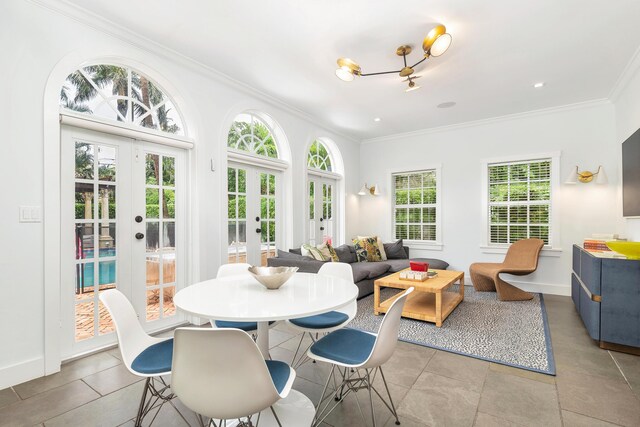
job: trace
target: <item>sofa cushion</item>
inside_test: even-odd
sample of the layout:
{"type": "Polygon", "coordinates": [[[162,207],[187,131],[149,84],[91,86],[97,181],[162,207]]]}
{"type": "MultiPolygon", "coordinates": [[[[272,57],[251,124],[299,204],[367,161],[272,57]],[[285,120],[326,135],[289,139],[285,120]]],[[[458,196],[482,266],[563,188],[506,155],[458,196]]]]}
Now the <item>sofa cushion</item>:
{"type": "Polygon", "coordinates": [[[389,260],[382,262],[389,265],[390,266],[389,271],[389,272],[393,273],[409,268],[409,260],[407,259],[387,259],[389,260]]]}
{"type": "Polygon", "coordinates": [[[355,249],[345,244],[334,248],[335,251],[338,257],[340,262],[349,263],[355,263],[356,261],[355,249]]]}
{"type": "Polygon", "coordinates": [[[370,279],[376,278],[380,276],[389,271],[390,265],[383,262],[373,262],[371,263],[365,263],[368,267],[369,274],[368,277],[370,279]]]}
{"type": "Polygon", "coordinates": [[[403,246],[403,240],[401,239],[393,243],[387,243],[383,245],[385,251],[387,255],[387,260],[398,259],[408,259],[408,256],[403,246]]]}
{"type": "Polygon", "coordinates": [[[292,248],[294,249],[289,249],[289,252],[294,254],[301,255],[302,255],[302,253],[301,248],[292,248]]]}
{"type": "Polygon", "coordinates": [[[312,258],[303,256],[301,254],[297,254],[290,252],[283,251],[279,249],[277,251],[277,256],[278,258],[294,260],[312,260],[312,258]]]}
{"type": "Polygon", "coordinates": [[[429,263],[429,269],[431,269],[446,270],[450,264],[445,261],[439,259],[425,258],[414,258],[410,259],[416,261],[429,263]]]}
{"type": "Polygon", "coordinates": [[[349,265],[351,265],[352,269],[354,283],[356,283],[366,279],[369,277],[369,270],[368,265],[371,263],[353,263],[349,265]]]}

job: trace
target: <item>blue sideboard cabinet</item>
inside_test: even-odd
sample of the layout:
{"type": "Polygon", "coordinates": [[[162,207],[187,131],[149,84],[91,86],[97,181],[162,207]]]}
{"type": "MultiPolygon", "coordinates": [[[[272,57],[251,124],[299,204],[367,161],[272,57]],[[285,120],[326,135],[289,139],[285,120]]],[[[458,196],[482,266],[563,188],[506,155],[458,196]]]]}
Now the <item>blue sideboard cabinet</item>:
{"type": "Polygon", "coordinates": [[[573,246],[573,270],[571,280],[571,295],[576,308],[590,336],[603,348],[640,354],[640,261],[615,258],[603,258],[595,256],[577,245],[573,246]]]}

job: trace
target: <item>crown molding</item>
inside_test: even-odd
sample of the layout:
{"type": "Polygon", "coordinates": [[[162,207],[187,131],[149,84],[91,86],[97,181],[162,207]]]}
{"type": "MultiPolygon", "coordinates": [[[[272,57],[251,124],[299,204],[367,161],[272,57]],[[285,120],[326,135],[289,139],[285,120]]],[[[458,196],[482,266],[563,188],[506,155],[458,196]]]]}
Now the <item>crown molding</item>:
{"type": "Polygon", "coordinates": [[[393,134],[385,136],[366,139],[362,140],[360,144],[367,144],[390,141],[399,139],[426,135],[486,125],[525,118],[540,116],[562,112],[594,107],[611,104],[608,98],[602,98],[593,100],[553,107],[500,116],[448,125],[422,129],[414,131],[393,134]]]}
{"type": "Polygon", "coordinates": [[[273,96],[238,80],[188,56],[167,47],[134,31],[83,8],[70,3],[66,0],[27,0],[28,2],[82,24],[132,46],[173,62],[177,62],[193,71],[197,72],[216,81],[260,100],[275,107],[283,110],[311,124],[319,127],[331,134],[342,137],[354,143],[360,142],[359,138],[336,130],[329,124],[306,112],[289,104],[283,100],[273,96]]]}
{"type": "Polygon", "coordinates": [[[612,103],[616,103],[621,95],[623,91],[627,86],[636,73],[640,68],[640,46],[639,46],[619,76],[611,90],[608,96],[608,98],[612,103]]]}

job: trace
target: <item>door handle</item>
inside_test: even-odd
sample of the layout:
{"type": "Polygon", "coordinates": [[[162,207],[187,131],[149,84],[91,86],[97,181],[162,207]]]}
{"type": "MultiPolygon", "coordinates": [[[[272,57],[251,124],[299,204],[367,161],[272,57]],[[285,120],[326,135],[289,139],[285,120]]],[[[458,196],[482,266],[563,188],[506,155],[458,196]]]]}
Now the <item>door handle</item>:
{"type": "Polygon", "coordinates": [[[262,229],[260,228],[256,228],[256,233],[261,233],[262,231],[262,229]]]}
{"type": "Polygon", "coordinates": [[[139,240],[143,239],[144,238],[144,234],[140,232],[139,232],[135,234],[135,238],[139,240]]]}
{"type": "Polygon", "coordinates": [[[135,217],[136,224],[137,223],[141,223],[143,221],[143,217],[139,215],[135,217]]]}
{"type": "Polygon", "coordinates": [[[324,231],[325,228],[324,227],[320,227],[320,230],[323,231],[324,231]]]}

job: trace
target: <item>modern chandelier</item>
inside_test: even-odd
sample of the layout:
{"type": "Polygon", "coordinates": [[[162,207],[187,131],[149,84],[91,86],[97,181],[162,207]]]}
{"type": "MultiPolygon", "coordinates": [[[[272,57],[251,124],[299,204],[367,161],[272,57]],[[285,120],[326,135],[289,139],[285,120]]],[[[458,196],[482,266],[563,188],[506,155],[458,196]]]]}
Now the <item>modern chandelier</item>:
{"type": "Polygon", "coordinates": [[[398,73],[400,77],[405,78],[404,82],[408,82],[408,88],[404,91],[408,92],[421,88],[413,81],[421,76],[413,75],[416,67],[430,57],[437,57],[442,55],[449,47],[452,41],[451,35],[446,32],[445,26],[440,24],[433,28],[424,39],[422,45],[424,56],[421,60],[410,66],[407,63],[407,55],[411,53],[412,47],[408,45],[402,45],[396,49],[396,54],[403,57],[404,66],[399,70],[388,71],[369,73],[362,73],[360,65],[353,60],[348,58],[340,58],[337,60],[338,68],[335,73],[337,77],[344,81],[349,82],[354,80],[355,76],[365,77],[369,76],[398,73]]]}

